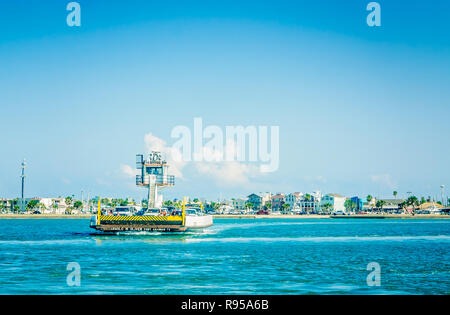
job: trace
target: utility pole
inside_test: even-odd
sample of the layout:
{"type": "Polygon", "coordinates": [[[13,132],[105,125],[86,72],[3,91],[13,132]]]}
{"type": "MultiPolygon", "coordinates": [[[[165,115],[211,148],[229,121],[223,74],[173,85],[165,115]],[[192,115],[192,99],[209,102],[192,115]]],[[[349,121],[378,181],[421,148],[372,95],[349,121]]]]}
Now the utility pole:
{"type": "Polygon", "coordinates": [[[87,211],[90,213],[91,212],[90,209],[91,211],[90,206],[90,193],[88,190],[87,197],[87,211]]]}
{"type": "Polygon", "coordinates": [[[21,210],[24,211],[25,211],[25,207],[24,192],[25,177],[25,173],[26,163],[24,158],[23,161],[21,165],[21,177],[20,175],[21,181],[21,210]]]}

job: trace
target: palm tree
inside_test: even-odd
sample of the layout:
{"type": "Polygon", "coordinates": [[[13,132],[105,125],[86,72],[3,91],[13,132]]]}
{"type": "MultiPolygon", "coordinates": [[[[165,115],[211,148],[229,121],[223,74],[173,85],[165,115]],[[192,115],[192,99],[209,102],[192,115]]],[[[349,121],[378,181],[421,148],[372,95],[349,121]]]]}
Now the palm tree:
{"type": "Polygon", "coordinates": [[[41,203],[38,203],[37,206],[38,209],[42,212],[48,208],[43,204],[41,203]]]}
{"type": "Polygon", "coordinates": [[[173,202],[169,200],[165,201],[164,201],[163,205],[166,207],[173,206],[173,202]]]}
{"type": "Polygon", "coordinates": [[[58,204],[57,203],[53,203],[52,208],[53,208],[53,212],[56,213],[56,211],[58,208],[58,204]]]}
{"type": "Polygon", "coordinates": [[[349,199],[345,201],[344,205],[347,210],[354,211],[357,207],[357,203],[353,201],[350,199],[349,199]]]}
{"type": "Polygon", "coordinates": [[[352,201],[349,199],[347,199],[344,204],[344,206],[346,209],[347,210],[351,210],[352,205],[352,201]]]}
{"type": "Polygon", "coordinates": [[[83,205],[82,202],[77,200],[76,202],[75,200],[74,207],[75,209],[80,210],[78,209],[82,208],[83,205]]]}
{"type": "Polygon", "coordinates": [[[416,206],[420,205],[419,204],[419,201],[417,197],[413,195],[414,196],[410,196],[407,200],[407,204],[412,206],[413,208],[413,215],[414,215],[416,210],[416,206]]]}
{"type": "Polygon", "coordinates": [[[323,205],[323,209],[324,209],[326,214],[329,214],[331,209],[334,207],[329,203],[327,203],[323,205]]]}
{"type": "MultiPolygon", "coordinates": [[[[369,194],[366,198],[369,205],[370,205],[373,199],[373,197],[369,194]]],[[[373,210],[373,207],[370,208],[373,210]]]]}
{"type": "Polygon", "coordinates": [[[393,195],[395,200],[398,194],[398,192],[397,191],[393,191],[393,195]]]}
{"type": "Polygon", "coordinates": [[[29,210],[34,210],[37,206],[39,202],[37,201],[39,200],[31,200],[31,202],[30,200],[26,206],[26,209],[29,210]]]}
{"type": "Polygon", "coordinates": [[[65,202],[67,206],[70,206],[72,204],[73,198],[69,196],[65,198],[65,202]]]}
{"type": "Polygon", "coordinates": [[[383,211],[383,208],[386,203],[384,200],[379,200],[376,202],[376,206],[379,210],[383,211]]]}
{"type": "MultiPolygon", "coordinates": [[[[312,195],[308,194],[306,194],[305,193],[304,198],[307,202],[310,202],[312,199],[312,195]]],[[[311,209],[310,205],[307,205],[306,208],[310,210],[309,211],[307,210],[306,212],[311,212],[311,210],[309,209],[311,209]]]]}
{"type": "Polygon", "coordinates": [[[282,213],[285,214],[287,213],[290,207],[290,204],[286,203],[282,204],[282,213]]]}

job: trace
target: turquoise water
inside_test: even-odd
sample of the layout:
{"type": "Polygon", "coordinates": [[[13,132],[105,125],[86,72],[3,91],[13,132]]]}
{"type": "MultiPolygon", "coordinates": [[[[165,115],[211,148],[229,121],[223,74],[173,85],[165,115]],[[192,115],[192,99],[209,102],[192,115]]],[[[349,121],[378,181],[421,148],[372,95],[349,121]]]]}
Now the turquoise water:
{"type": "Polygon", "coordinates": [[[204,231],[186,234],[152,235],[143,233],[131,235],[106,236],[92,234],[88,220],[0,220],[0,294],[450,294],[450,220],[300,220],[215,220],[215,225],[204,231]],[[369,287],[365,281],[369,272],[365,269],[370,262],[378,262],[381,267],[381,287],[369,287]],[[66,279],[69,272],[66,268],[69,262],[77,262],[81,268],[81,285],[77,287],[68,287],[66,279]]]}

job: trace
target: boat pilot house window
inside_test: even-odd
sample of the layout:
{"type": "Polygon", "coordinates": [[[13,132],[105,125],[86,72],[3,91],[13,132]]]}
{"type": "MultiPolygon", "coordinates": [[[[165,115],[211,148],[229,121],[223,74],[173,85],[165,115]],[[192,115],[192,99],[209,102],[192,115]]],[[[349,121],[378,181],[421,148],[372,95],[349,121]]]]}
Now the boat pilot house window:
{"type": "Polygon", "coordinates": [[[162,175],[162,168],[159,168],[147,167],[147,174],[156,175],[162,175]]]}

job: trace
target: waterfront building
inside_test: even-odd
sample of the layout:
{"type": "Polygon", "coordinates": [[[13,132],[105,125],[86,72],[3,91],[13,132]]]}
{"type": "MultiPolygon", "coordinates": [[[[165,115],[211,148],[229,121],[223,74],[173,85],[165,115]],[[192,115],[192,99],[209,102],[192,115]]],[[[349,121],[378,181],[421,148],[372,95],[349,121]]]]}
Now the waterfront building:
{"type": "Polygon", "coordinates": [[[268,192],[264,193],[260,193],[260,195],[262,198],[262,207],[266,206],[269,202],[270,204],[272,200],[272,194],[268,192]]]}
{"type": "Polygon", "coordinates": [[[351,202],[355,204],[356,206],[356,211],[362,211],[364,207],[364,203],[367,203],[367,200],[365,199],[360,198],[357,196],[355,196],[350,198],[351,202]]]}
{"type": "Polygon", "coordinates": [[[249,203],[253,204],[255,210],[260,210],[269,202],[271,202],[271,194],[267,192],[266,193],[252,194],[248,196],[247,203],[249,203]]]}
{"type": "Polygon", "coordinates": [[[402,206],[405,202],[407,200],[403,199],[381,199],[384,203],[382,209],[377,209],[386,212],[398,212],[402,210],[402,206]]]}
{"type": "Polygon", "coordinates": [[[237,210],[245,210],[246,208],[247,200],[242,198],[238,198],[236,199],[232,199],[232,207],[237,210]]]}
{"type": "Polygon", "coordinates": [[[285,202],[285,195],[280,193],[273,195],[271,199],[272,203],[272,209],[275,210],[282,210],[282,206],[285,202]]]}
{"type": "Polygon", "coordinates": [[[311,194],[307,193],[302,196],[299,205],[302,212],[311,213],[318,213],[320,209],[320,204],[322,197],[321,193],[318,191],[316,191],[312,193],[311,194]]]}
{"type": "Polygon", "coordinates": [[[262,197],[257,194],[253,194],[255,193],[251,194],[250,194],[247,199],[247,202],[252,204],[254,208],[259,210],[261,208],[262,202],[262,197]]]}
{"type": "Polygon", "coordinates": [[[322,198],[322,193],[319,191],[315,191],[310,194],[320,203],[322,198]]]}
{"type": "Polygon", "coordinates": [[[11,212],[16,211],[15,208],[20,207],[20,199],[16,198],[17,199],[1,199],[0,204],[3,207],[4,211],[11,212]]]}
{"type": "Polygon", "coordinates": [[[326,204],[330,204],[331,206],[331,210],[332,212],[339,211],[344,211],[346,210],[345,206],[345,202],[347,198],[341,195],[333,193],[329,194],[327,194],[322,198],[321,203],[321,208],[323,209],[326,204]]]}
{"type": "Polygon", "coordinates": [[[64,214],[69,206],[66,203],[64,198],[43,198],[35,197],[33,198],[26,198],[25,201],[25,205],[27,205],[31,202],[34,201],[35,205],[35,209],[29,209],[32,210],[37,210],[44,214],[64,214]]]}
{"type": "Polygon", "coordinates": [[[59,214],[64,214],[66,211],[68,206],[67,205],[65,201],[65,198],[53,198],[52,201],[51,209],[52,213],[59,214]]]}
{"type": "Polygon", "coordinates": [[[53,204],[53,199],[51,198],[37,198],[39,203],[40,204],[44,206],[46,210],[47,209],[50,209],[53,204]]]}
{"type": "Polygon", "coordinates": [[[291,193],[285,196],[285,203],[290,205],[290,210],[296,209],[300,207],[300,201],[303,195],[303,193],[298,192],[292,193],[291,193]]]}
{"type": "Polygon", "coordinates": [[[13,209],[13,200],[5,199],[0,199],[0,211],[12,211],[13,209]]]}

